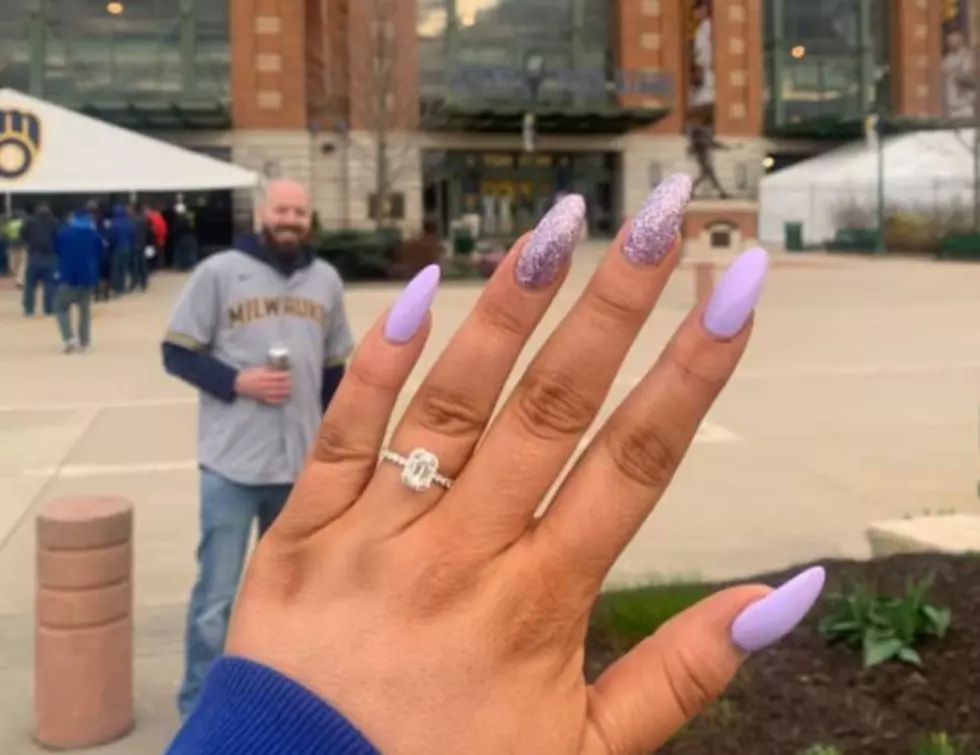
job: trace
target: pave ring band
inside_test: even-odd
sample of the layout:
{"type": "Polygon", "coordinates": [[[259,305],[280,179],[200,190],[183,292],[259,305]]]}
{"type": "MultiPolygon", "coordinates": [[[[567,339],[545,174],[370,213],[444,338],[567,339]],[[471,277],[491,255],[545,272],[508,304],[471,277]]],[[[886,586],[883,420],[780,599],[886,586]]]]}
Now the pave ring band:
{"type": "Polygon", "coordinates": [[[406,457],[390,449],[383,449],[380,455],[380,461],[395,464],[401,468],[401,483],[414,492],[425,492],[435,484],[448,490],[454,481],[439,472],[439,461],[436,455],[422,448],[416,448],[406,457]]]}

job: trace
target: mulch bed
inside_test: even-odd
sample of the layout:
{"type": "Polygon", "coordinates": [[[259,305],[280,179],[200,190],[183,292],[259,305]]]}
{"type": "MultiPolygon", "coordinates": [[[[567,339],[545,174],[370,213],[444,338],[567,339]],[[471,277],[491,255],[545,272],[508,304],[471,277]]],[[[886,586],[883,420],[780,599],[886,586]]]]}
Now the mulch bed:
{"type": "MultiPolygon", "coordinates": [[[[922,669],[892,661],[864,671],[859,651],[842,646],[828,646],[816,628],[827,609],[819,603],[802,627],[776,647],[751,658],[723,698],[660,751],[660,755],[798,755],[814,744],[836,745],[844,755],[908,755],[921,738],[936,732],[980,737],[980,558],[967,556],[917,555],[901,556],[869,562],[827,562],[828,592],[849,589],[860,582],[886,594],[903,595],[908,581],[934,575],[935,581],[927,602],[952,610],[952,626],[946,638],[921,647],[922,669]]],[[[608,643],[594,631],[589,642],[588,674],[592,677],[616,658],[608,643]]],[[[774,586],[798,571],[762,576],[759,580],[774,586]]]]}

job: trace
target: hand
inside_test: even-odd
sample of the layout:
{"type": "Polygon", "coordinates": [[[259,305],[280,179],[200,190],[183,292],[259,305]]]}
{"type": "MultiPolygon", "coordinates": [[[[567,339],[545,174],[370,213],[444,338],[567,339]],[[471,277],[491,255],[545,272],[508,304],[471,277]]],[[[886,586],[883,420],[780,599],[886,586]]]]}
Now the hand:
{"type": "Polygon", "coordinates": [[[441,472],[455,479],[450,491],[438,486],[416,493],[404,486],[398,465],[376,462],[396,400],[424,346],[439,270],[426,268],[362,342],[323,421],[316,447],[283,513],[256,548],[233,617],[226,651],[275,668],[333,704],[386,755],[533,753],[537,755],[622,755],[651,752],[722,691],[746,655],[776,641],[798,623],[819,594],[823,572],[815,568],[775,591],[759,585],[724,590],[680,615],[589,685],[583,677],[584,642],[590,610],[610,568],[663,494],[705,414],[733,371],[748,341],[752,311],[761,290],[768,257],[760,250],[747,251],[720,282],[710,303],[699,305],[684,322],[662,356],[596,435],[540,518],[535,515],[600,410],[622,362],[678,261],[677,235],[690,194],[689,179],[675,176],[663,183],[631,225],[623,228],[583,294],[522,376],[514,392],[491,424],[491,416],[515,362],[558,290],[585,214],[581,197],[567,197],[509,254],[415,395],[390,443],[402,455],[420,447],[438,454],[441,472]]]}
{"type": "Polygon", "coordinates": [[[235,382],[235,391],[237,395],[248,397],[258,402],[274,406],[279,406],[286,403],[289,399],[291,394],[291,377],[289,371],[281,370],[274,370],[267,367],[258,367],[244,370],[238,373],[235,382]]]}

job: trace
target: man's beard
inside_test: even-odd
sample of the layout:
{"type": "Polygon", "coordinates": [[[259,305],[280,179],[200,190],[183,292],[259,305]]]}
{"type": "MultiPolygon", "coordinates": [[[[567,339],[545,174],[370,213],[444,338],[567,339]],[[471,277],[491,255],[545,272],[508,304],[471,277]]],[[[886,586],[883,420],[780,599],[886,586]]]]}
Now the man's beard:
{"type": "Polygon", "coordinates": [[[265,244],[272,251],[278,255],[289,257],[293,257],[299,254],[307,241],[308,235],[303,228],[295,225],[283,225],[263,228],[263,233],[265,244]],[[283,242],[276,239],[276,234],[285,231],[291,231],[295,236],[295,240],[283,242]]]}

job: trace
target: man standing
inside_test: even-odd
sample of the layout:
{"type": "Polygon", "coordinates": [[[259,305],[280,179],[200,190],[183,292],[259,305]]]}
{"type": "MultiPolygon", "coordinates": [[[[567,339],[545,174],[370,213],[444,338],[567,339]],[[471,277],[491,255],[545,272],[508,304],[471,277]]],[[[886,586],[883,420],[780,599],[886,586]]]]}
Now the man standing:
{"type": "Polygon", "coordinates": [[[71,353],[79,349],[86,350],[90,343],[91,321],[91,304],[99,279],[99,269],[103,246],[102,236],[90,211],[81,209],[73,214],[59,232],[55,244],[58,259],[57,286],[55,297],[55,310],[65,353],[71,353]],[[71,311],[73,304],[78,310],[78,336],[76,340],[71,321],[71,311]]]}
{"type": "Polygon", "coordinates": [[[132,215],[134,234],[133,252],[131,260],[132,266],[130,291],[138,288],[142,291],[146,291],[148,286],[150,257],[146,253],[153,250],[152,243],[150,222],[147,209],[143,204],[132,208],[132,215]]]}
{"type": "Polygon", "coordinates": [[[321,415],[338,384],[353,341],[343,303],[343,283],[334,268],[316,257],[307,243],[311,226],[311,203],[307,191],[296,182],[281,180],[270,184],[260,213],[262,233],[242,239],[238,248],[211,256],[194,270],[175,307],[162,350],[166,371],[199,388],[199,451],[201,503],[197,581],[192,592],[186,629],[186,668],[177,707],[184,718],[190,713],[210,664],[223,650],[229,617],[243,569],[253,522],[257,520],[259,538],[271,525],[282,508],[315,438],[321,415]]]}
{"type": "Polygon", "coordinates": [[[5,220],[3,226],[3,233],[6,239],[9,270],[14,277],[17,288],[23,288],[26,267],[25,262],[25,252],[22,237],[23,220],[16,212],[5,220]]]}
{"type": "Polygon", "coordinates": [[[110,250],[110,264],[111,286],[114,292],[120,297],[133,287],[130,281],[132,276],[133,266],[132,258],[134,253],[135,231],[133,220],[127,207],[123,205],[119,205],[114,208],[114,213],[109,225],[107,237],[110,250]]]}
{"type": "Polygon", "coordinates": [[[55,272],[56,268],[55,241],[60,224],[47,204],[40,204],[33,216],[24,224],[21,234],[27,253],[26,272],[24,277],[23,294],[23,311],[26,316],[33,316],[35,311],[37,288],[42,287],[43,311],[46,316],[54,313],[55,272]]]}

